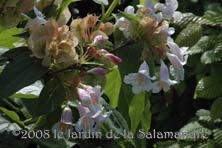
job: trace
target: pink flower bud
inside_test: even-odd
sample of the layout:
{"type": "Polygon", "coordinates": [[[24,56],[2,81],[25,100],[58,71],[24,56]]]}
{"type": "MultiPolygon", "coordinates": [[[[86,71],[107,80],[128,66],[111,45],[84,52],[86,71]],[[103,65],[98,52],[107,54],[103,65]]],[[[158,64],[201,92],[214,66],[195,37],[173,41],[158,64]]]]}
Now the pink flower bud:
{"type": "Polygon", "coordinates": [[[86,72],[89,73],[91,74],[104,76],[108,71],[108,70],[100,67],[96,67],[96,68],[91,69],[86,72]]]}
{"type": "Polygon", "coordinates": [[[93,41],[93,45],[102,44],[104,43],[106,39],[101,35],[96,35],[98,36],[95,36],[93,41]]]}
{"type": "Polygon", "coordinates": [[[66,106],[68,107],[65,107],[62,113],[60,122],[67,125],[72,125],[72,118],[73,120],[72,111],[70,108],[70,107],[66,106]]]}
{"type": "Polygon", "coordinates": [[[121,63],[122,60],[118,57],[113,54],[109,54],[111,53],[105,55],[108,57],[109,61],[110,60],[117,65],[121,63]]]}
{"type": "Polygon", "coordinates": [[[103,56],[111,61],[115,64],[117,65],[121,63],[122,60],[117,56],[115,55],[110,53],[104,49],[100,49],[102,50],[99,50],[99,53],[103,55],[103,56]]]}

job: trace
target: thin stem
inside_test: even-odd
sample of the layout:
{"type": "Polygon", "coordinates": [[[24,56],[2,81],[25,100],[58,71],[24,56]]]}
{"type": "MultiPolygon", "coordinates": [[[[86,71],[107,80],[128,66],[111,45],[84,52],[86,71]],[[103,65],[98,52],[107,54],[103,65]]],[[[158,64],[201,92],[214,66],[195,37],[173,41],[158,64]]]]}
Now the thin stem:
{"type": "Polygon", "coordinates": [[[102,13],[102,17],[105,13],[105,7],[103,3],[101,6],[102,13]]]}
{"type": "Polygon", "coordinates": [[[102,19],[101,17],[102,22],[106,21],[107,19],[111,14],[117,5],[118,5],[119,1],[120,0],[114,0],[106,12],[102,17],[102,19]]]}
{"type": "Polygon", "coordinates": [[[132,41],[127,41],[125,44],[121,45],[113,50],[112,49],[111,53],[115,53],[122,49],[123,48],[129,45],[134,44],[134,42],[132,41]]]}

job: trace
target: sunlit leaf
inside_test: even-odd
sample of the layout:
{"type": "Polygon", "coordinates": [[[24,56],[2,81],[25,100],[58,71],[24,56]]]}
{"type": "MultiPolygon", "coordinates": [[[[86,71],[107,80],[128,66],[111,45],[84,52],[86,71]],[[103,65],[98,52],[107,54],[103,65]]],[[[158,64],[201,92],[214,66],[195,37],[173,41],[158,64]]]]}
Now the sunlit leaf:
{"type": "Polygon", "coordinates": [[[96,3],[102,5],[108,5],[109,4],[108,0],[92,0],[96,3]]]}
{"type": "Polygon", "coordinates": [[[118,67],[115,67],[111,72],[106,75],[106,79],[105,94],[109,97],[110,101],[110,105],[115,108],[116,106],[117,108],[118,103],[120,90],[121,84],[121,77],[119,72],[118,67]]]}
{"type": "Polygon", "coordinates": [[[42,85],[41,81],[37,81],[31,85],[24,88],[20,90],[15,94],[9,97],[12,98],[28,98],[26,99],[31,98],[29,99],[33,98],[37,98],[39,95],[43,87],[43,83],[42,85]]]}
{"type": "Polygon", "coordinates": [[[24,30],[20,28],[10,28],[12,29],[8,29],[6,30],[1,32],[0,35],[0,47],[11,48],[15,47],[14,46],[13,43],[18,42],[21,38],[14,36],[15,35],[22,33],[24,30]]]}
{"type": "Polygon", "coordinates": [[[129,105],[129,114],[131,122],[131,130],[134,134],[135,133],[140,122],[142,117],[143,117],[144,106],[145,98],[145,93],[141,93],[136,95],[132,98],[132,99],[129,105]]]}
{"type": "MultiPolygon", "coordinates": [[[[41,78],[44,74],[48,72],[48,70],[47,68],[42,66],[41,61],[31,57],[30,56],[28,53],[20,53],[20,54],[16,56],[16,54],[11,54],[12,60],[4,69],[0,76],[0,98],[2,99],[7,97],[13,94],[26,86],[27,86],[33,83],[37,80],[41,79],[41,78]]],[[[17,50],[15,49],[14,49],[12,50],[17,50]]],[[[11,53],[10,50],[9,53],[11,53]]]]}
{"type": "Polygon", "coordinates": [[[24,126],[24,124],[20,119],[17,113],[13,111],[11,111],[5,108],[1,107],[0,106],[0,111],[4,113],[6,116],[10,118],[10,120],[11,120],[17,123],[22,126],[24,126]]]}
{"type": "Polygon", "coordinates": [[[205,77],[200,80],[197,85],[195,91],[194,98],[201,98],[212,99],[217,97],[222,96],[222,91],[218,88],[222,88],[222,80],[221,76],[208,76],[210,77],[205,77]]]}

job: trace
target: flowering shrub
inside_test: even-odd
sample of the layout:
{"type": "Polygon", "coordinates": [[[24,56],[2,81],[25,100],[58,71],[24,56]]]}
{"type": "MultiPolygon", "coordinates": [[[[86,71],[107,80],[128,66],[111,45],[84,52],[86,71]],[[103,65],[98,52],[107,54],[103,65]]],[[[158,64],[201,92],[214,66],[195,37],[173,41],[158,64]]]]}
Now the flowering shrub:
{"type": "MultiPolygon", "coordinates": [[[[108,143],[110,147],[146,147],[149,139],[146,134],[151,128],[151,114],[155,118],[155,105],[151,107],[153,97],[158,96],[166,99],[167,107],[173,93],[185,91],[182,87],[186,78],[184,67],[187,63],[189,67],[188,55],[198,54],[197,44],[182,44],[186,38],[181,37],[180,29],[176,30],[177,25],[185,20],[186,14],[176,11],[179,5],[178,0],[166,0],[162,2],[147,0],[131,5],[125,6],[123,10],[117,10],[119,5],[124,2],[117,0],[111,2],[106,0],[93,0],[93,4],[101,7],[100,15],[89,13],[82,17],[77,12],[75,4],[82,3],[77,0],[28,0],[20,0],[10,1],[2,0],[0,4],[0,80],[1,118],[7,126],[1,129],[9,135],[19,136],[24,139],[23,130],[28,133],[28,139],[22,147],[30,147],[30,141],[40,147],[73,147],[78,145],[82,147],[103,147],[108,143]],[[30,138],[29,131],[33,131],[36,135],[30,138]],[[38,138],[37,131],[41,131],[42,135],[38,138]],[[143,131],[144,137],[139,137],[142,132],[143,131]],[[99,132],[101,136],[95,138],[99,132]],[[15,134],[16,130],[20,134],[15,134]]],[[[198,84],[195,97],[201,97],[201,92],[197,92],[202,88],[198,84]]],[[[210,20],[206,17],[205,21],[209,21],[207,25],[221,27],[219,23],[210,24],[210,20]]]]}

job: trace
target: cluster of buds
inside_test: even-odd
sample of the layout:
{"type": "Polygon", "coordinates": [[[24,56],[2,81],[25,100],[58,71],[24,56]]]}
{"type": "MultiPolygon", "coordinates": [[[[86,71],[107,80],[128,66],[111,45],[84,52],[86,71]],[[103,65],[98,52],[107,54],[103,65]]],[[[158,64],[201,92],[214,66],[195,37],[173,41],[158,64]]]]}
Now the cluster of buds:
{"type": "Polygon", "coordinates": [[[100,23],[97,21],[99,21],[99,17],[92,15],[88,15],[84,18],[80,18],[73,20],[70,27],[71,27],[71,31],[73,31],[76,36],[77,36],[80,41],[84,43],[85,41],[85,44],[94,42],[101,43],[108,39],[108,36],[112,34],[113,32],[113,24],[109,22],[104,23],[100,23]],[[99,24],[98,26],[98,22],[99,24]]]}
{"type": "Polygon", "coordinates": [[[80,65],[92,60],[93,59],[103,65],[107,63],[107,61],[111,63],[118,64],[121,62],[121,59],[114,55],[103,49],[103,44],[105,48],[105,45],[108,41],[108,36],[112,34],[114,29],[113,24],[109,22],[105,23],[99,22],[99,17],[92,15],[88,15],[83,18],[74,19],[71,23],[70,27],[66,25],[59,26],[57,22],[53,19],[46,20],[41,12],[34,6],[34,11],[36,15],[36,18],[29,20],[25,27],[30,35],[28,39],[28,47],[32,52],[34,56],[42,60],[42,64],[45,66],[59,69],[70,66],[74,64],[80,65]]]}
{"type": "Polygon", "coordinates": [[[98,86],[93,87],[88,85],[80,84],[80,87],[77,88],[77,91],[79,96],[79,100],[78,109],[80,116],[80,118],[75,127],[76,131],[80,132],[90,132],[99,131],[99,128],[101,124],[105,121],[105,119],[109,116],[110,112],[104,112],[104,110],[100,102],[101,97],[102,93],[101,91],[101,87],[97,85],[98,86]]]}
{"type": "Polygon", "coordinates": [[[169,27],[169,20],[174,19],[179,19],[182,14],[176,11],[178,4],[177,0],[166,0],[165,4],[160,3],[152,4],[150,0],[146,0],[144,6],[139,4],[138,9],[135,14],[133,6],[129,6],[125,9],[124,16],[117,19],[116,25],[123,33],[126,38],[137,41],[142,42],[146,51],[145,53],[152,54],[148,57],[154,57],[152,62],[160,65],[160,70],[151,77],[149,73],[149,67],[145,60],[147,58],[143,56],[143,62],[140,67],[138,73],[133,73],[125,76],[124,81],[126,84],[130,84],[134,87],[132,89],[135,94],[139,93],[142,91],[152,91],[153,93],[157,93],[161,91],[161,90],[168,91],[171,85],[177,84],[179,81],[184,79],[184,72],[183,65],[186,64],[187,58],[187,47],[180,48],[174,41],[170,36],[173,34],[175,29],[173,27],[169,27]],[[164,61],[166,57],[167,57],[171,64],[170,67],[170,73],[164,61]],[[173,76],[174,80],[170,80],[170,74],[173,76]]]}

